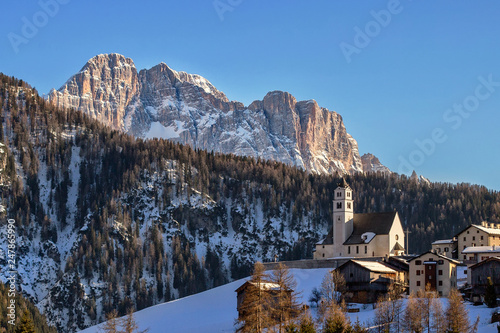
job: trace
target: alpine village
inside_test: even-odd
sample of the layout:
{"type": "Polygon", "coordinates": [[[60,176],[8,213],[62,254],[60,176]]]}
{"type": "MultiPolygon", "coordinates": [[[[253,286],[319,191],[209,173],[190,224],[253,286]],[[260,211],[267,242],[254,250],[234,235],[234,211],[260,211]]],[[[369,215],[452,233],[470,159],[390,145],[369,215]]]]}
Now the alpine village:
{"type": "Polygon", "coordinates": [[[0,230],[1,307],[0,332],[309,332],[497,332],[500,315],[500,193],[478,185],[432,182],[414,172],[411,177],[392,172],[371,154],[359,156],[356,141],[347,133],[340,115],[321,107],[314,101],[297,101],[288,92],[274,91],[248,106],[230,100],[203,77],[173,70],[163,63],[137,72],[132,60],[118,54],[102,54],[93,58],[61,87],[42,97],[33,86],[15,77],[0,75],[0,230]],[[9,251],[11,230],[15,230],[16,248],[15,268],[9,251]]]}

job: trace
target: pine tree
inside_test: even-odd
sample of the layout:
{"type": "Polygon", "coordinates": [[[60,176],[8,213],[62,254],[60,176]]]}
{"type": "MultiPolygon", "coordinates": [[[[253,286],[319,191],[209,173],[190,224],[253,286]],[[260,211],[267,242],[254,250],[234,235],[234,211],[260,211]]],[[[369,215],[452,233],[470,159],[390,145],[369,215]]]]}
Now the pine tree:
{"type": "Polygon", "coordinates": [[[422,319],[422,314],[421,303],[413,291],[409,296],[403,316],[403,327],[405,332],[409,332],[420,333],[424,330],[422,319]]]}
{"type": "Polygon", "coordinates": [[[269,276],[265,273],[265,269],[262,263],[258,262],[254,264],[254,271],[245,292],[244,297],[239,309],[240,314],[236,323],[237,327],[236,332],[252,332],[261,333],[264,329],[272,324],[271,312],[272,306],[272,298],[270,293],[269,280],[269,276]]]}
{"type": "Polygon", "coordinates": [[[30,315],[27,310],[25,311],[18,327],[16,328],[15,333],[36,333],[33,322],[30,315]]]}
{"type": "Polygon", "coordinates": [[[300,306],[298,302],[298,297],[299,295],[296,290],[297,284],[293,276],[285,264],[279,263],[277,268],[273,272],[271,278],[271,282],[275,283],[278,286],[276,292],[275,298],[276,300],[273,305],[273,310],[272,317],[276,320],[278,327],[280,333],[283,332],[285,325],[292,319],[298,315],[300,306]]]}
{"type": "Polygon", "coordinates": [[[106,314],[106,321],[103,326],[99,328],[99,331],[103,333],[118,333],[117,329],[119,325],[120,321],[117,317],[118,313],[117,313],[116,309],[115,309],[110,312],[110,313],[106,314]]]}
{"type": "Polygon", "coordinates": [[[339,305],[335,303],[331,303],[327,310],[325,314],[325,318],[323,324],[323,333],[337,333],[350,332],[352,329],[350,322],[348,318],[339,305]]]}
{"type": "Polygon", "coordinates": [[[491,277],[487,277],[487,284],[485,292],[485,296],[484,301],[485,299],[485,304],[490,308],[496,307],[497,305],[497,297],[494,285],[491,277]]]}
{"type": "Polygon", "coordinates": [[[446,310],[446,314],[447,330],[448,333],[455,333],[470,332],[472,328],[469,321],[468,312],[463,303],[463,300],[460,294],[456,289],[452,289],[448,297],[448,306],[446,310]]]}
{"type": "Polygon", "coordinates": [[[300,333],[316,333],[316,330],[314,322],[309,312],[304,312],[300,320],[300,333]]]}

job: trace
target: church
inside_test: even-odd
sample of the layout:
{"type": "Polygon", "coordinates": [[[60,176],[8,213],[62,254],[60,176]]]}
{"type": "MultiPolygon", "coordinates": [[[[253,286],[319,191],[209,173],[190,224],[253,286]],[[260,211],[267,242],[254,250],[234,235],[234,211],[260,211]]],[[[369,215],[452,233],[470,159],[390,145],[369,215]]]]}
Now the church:
{"type": "Polygon", "coordinates": [[[398,213],[394,212],[354,214],[353,204],[352,189],[343,178],[334,192],[333,211],[333,224],[326,238],[316,244],[314,255],[314,259],[345,258],[374,257],[382,257],[396,255],[402,255],[405,251],[404,246],[405,242],[404,233],[398,213]]]}

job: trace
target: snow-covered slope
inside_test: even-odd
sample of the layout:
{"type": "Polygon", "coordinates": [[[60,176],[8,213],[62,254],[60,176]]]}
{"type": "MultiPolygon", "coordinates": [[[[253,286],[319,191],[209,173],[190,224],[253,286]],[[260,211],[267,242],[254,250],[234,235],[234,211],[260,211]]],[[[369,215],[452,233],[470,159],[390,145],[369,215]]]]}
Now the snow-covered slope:
{"type": "MultiPolygon", "coordinates": [[[[247,280],[243,279],[194,295],[155,306],[134,313],[140,330],[149,328],[149,333],[161,333],[165,332],[176,333],[183,333],[202,332],[207,333],[234,332],[234,322],[237,317],[236,304],[236,295],[235,290],[247,280]]],[[[298,284],[297,290],[302,292],[302,301],[307,302],[313,288],[319,288],[323,278],[330,269],[290,269],[298,284]]],[[[478,315],[480,318],[479,333],[497,333],[495,324],[488,324],[492,311],[485,306],[476,306],[468,305],[470,321],[473,322],[478,315]]],[[[360,312],[348,314],[353,323],[358,319],[361,323],[370,325],[374,317],[374,311],[371,305],[360,305],[360,312]]],[[[81,333],[98,333],[100,324],[81,331],[81,333]]],[[[443,306],[446,306],[446,299],[442,299],[443,306]]],[[[313,308],[313,315],[316,313],[313,308]]]]}

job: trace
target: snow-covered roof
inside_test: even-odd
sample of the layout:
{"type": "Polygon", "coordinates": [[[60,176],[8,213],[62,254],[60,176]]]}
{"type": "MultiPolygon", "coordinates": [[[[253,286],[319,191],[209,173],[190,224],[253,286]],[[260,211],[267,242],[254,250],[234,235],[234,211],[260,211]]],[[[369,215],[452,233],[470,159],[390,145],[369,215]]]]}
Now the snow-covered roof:
{"type": "Polygon", "coordinates": [[[451,239],[445,239],[443,240],[438,240],[433,242],[432,245],[447,244],[452,244],[453,242],[453,240],[451,239]]]}
{"type": "Polygon", "coordinates": [[[381,262],[367,261],[353,260],[351,261],[371,271],[383,273],[392,273],[396,274],[397,273],[395,270],[388,267],[380,263],[381,262]]]}
{"type": "Polygon", "coordinates": [[[499,253],[500,255],[500,246],[471,246],[473,247],[468,247],[463,250],[462,252],[463,254],[474,253],[499,253]]]}
{"type": "Polygon", "coordinates": [[[474,226],[483,231],[489,234],[500,235],[500,229],[492,228],[485,227],[480,225],[474,225],[474,226]]]}

